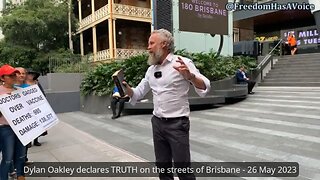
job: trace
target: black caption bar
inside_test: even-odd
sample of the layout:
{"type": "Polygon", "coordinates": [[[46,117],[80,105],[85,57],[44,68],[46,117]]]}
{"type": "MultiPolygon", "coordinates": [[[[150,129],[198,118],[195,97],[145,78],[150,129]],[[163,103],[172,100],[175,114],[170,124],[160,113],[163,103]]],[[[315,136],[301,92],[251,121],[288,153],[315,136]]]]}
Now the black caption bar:
{"type": "Polygon", "coordinates": [[[185,163],[175,163],[173,167],[167,164],[158,164],[150,162],[37,162],[24,168],[25,176],[40,177],[157,177],[159,173],[188,174],[192,173],[199,177],[297,177],[299,174],[299,164],[296,162],[192,162],[190,167],[185,167],[185,163]]]}

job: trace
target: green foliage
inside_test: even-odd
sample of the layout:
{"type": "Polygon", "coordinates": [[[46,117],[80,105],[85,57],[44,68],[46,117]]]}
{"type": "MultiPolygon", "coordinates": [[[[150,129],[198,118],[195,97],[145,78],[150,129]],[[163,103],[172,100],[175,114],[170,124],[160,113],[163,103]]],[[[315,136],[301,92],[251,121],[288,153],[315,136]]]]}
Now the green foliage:
{"type": "MultiPolygon", "coordinates": [[[[15,6],[8,4],[8,9],[5,10],[3,15],[0,19],[0,26],[5,37],[4,40],[0,44],[0,57],[1,63],[8,63],[14,66],[21,66],[33,69],[46,74],[49,70],[49,58],[51,55],[56,56],[62,56],[67,53],[69,57],[71,52],[67,52],[68,46],[68,6],[66,1],[48,0],[26,0],[23,5],[15,6]]],[[[74,33],[77,27],[77,21],[74,14],[71,19],[72,31],[74,33]]]]}
{"type": "Polygon", "coordinates": [[[36,58],[36,50],[32,48],[27,47],[18,45],[7,44],[2,41],[1,43],[0,41],[0,55],[1,63],[4,64],[9,64],[13,66],[20,67],[29,67],[32,61],[32,60],[36,58]]]}
{"type": "MultiPolygon", "coordinates": [[[[47,51],[54,49],[58,49],[64,47],[68,47],[68,8],[67,3],[58,3],[54,0],[27,0],[23,5],[14,7],[7,15],[3,16],[0,20],[0,25],[3,30],[6,42],[13,44],[21,45],[26,46],[40,50],[47,51]]],[[[75,17],[73,15],[72,20],[72,27],[74,33],[75,31],[77,22],[75,17]]]]}
{"type": "Polygon", "coordinates": [[[134,56],[128,59],[123,61],[121,64],[121,68],[123,68],[125,74],[126,80],[130,85],[132,85],[136,86],[144,77],[147,70],[149,66],[147,63],[148,56],[146,55],[141,55],[137,56],[134,56]]]}
{"type": "Polygon", "coordinates": [[[70,56],[58,58],[54,57],[50,57],[49,61],[50,65],[49,64],[50,70],[50,72],[55,73],[84,73],[90,71],[92,65],[88,59],[79,55],[70,54],[70,56]]]}
{"type": "MultiPolygon", "coordinates": [[[[126,60],[122,61],[116,61],[112,63],[99,65],[91,71],[86,73],[81,86],[81,91],[83,95],[87,95],[91,94],[100,96],[105,95],[111,95],[112,89],[114,86],[114,84],[111,77],[114,72],[122,68],[125,74],[126,80],[129,84],[136,87],[144,76],[148,68],[147,62],[148,56],[146,55],[141,55],[139,56],[134,56],[126,60]]],[[[184,50],[176,51],[176,54],[192,59],[199,70],[203,74],[212,81],[219,80],[229,76],[234,75],[237,69],[242,65],[248,68],[256,67],[256,60],[252,58],[238,56],[234,57],[230,57],[218,56],[215,52],[203,53],[189,53],[184,50]]]]}
{"type": "Polygon", "coordinates": [[[1,11],[2,15],[6,15],[10,14],[13,9],[17,8],[18,5],[16,4],[14,4],[10,1],[6,1],[5,4],[5,8],[1,9],[3,10],[1,11]]]}
{"type": "Polygon", "coordinates": [[[248,69],[255,67],[256,67],[256,60],[253,58],[242,56],[233,56],[235,57],[227,56],[218,56],[216,52],[211,51],[208,53],[189,53],[184,50],[180,50],[175,53],[177,54],[192,59],[195,65],[199,70],[205,76],[212,81],[220,80],[231,75],[234,75],[236,70],[241,66],[243,65],[248,69]]]}
{"type": "Polygon", "coordinates": [[[100,96],[107,95],[111,95],[113,87],[114,87],[114,83],[112,79],[112,74],[119,69],[123,69],[125,74],[126,80],[130,85],[136,85],[140,82],[144,75],[148,67],[147,62],[147,55],[138,55],[140,56],[135,56],[128,59],[124,61],[116,61],[112,63],[98,65],[97,67],[86,73],[81,85],[81,91],[83,95],[87,95],[92,93],[92,94],[100,96]]]}
{"type": "Polygon", "coordinates": [[[75,54],[73,54],[68,50],[63,49],[59,49],[59,50],[50,51],[45,53],[46,52],[38,52],[33,54],[38,56],[33,58],[31,62],[29,64],[21,65],[22,67],[31,68],[42,74],[46,74],[49,72],[54,72],[53,69],[54,69],[61,65],[66,64],[66,60],[71,61],[73,60],[78,62],[80,56],[75,54]]]}
{"type": "Polygon", "coordinates": [[[53,72],[56,73],[82,73],[86,72],[90,70],[90,64],[82,61],[78,62],[69,62],[53,68],[53,72]]]}

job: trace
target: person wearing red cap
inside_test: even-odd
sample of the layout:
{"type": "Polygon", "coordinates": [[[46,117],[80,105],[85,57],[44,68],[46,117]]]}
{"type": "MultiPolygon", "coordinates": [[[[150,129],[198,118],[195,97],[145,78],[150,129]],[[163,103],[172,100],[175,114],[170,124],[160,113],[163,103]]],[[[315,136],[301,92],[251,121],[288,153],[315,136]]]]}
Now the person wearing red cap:
{"type": "MultiPolygon", "coordinates": [[[[12,130],[4,116],[0,113],[0,138],[2,154],[2,158],[0,166],[0,180],[8,180],[8,174],[12,165],[13,159],[17,169],[17,174],[18,180],[24,180],[24,167],[26,152],[25,146],[21,142],[12,130]]],[[[19,71],[9,65],[4,65],[0,67],[0,78],[3,83],[0,86],[0,94],[8,94],[15,90],[14,84],[16,80],[16,73],[19,73],[19,71]]]]}

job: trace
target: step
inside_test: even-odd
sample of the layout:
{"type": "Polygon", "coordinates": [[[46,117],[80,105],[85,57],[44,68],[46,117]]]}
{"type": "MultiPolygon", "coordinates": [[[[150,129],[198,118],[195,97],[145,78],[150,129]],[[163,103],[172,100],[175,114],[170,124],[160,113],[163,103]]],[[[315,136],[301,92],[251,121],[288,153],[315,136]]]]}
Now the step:
{"type": "Polygon", "coordinates": [[[294,67],[320,67],[320,62],[318,63],[304,63],[294,64],[290,63],[286,64],[278,64],[278,63],[274,65],[274,68],[279,68],[294,67]]]}
{"type": "Polygon", "coordinates": [[[316,74],[301,74],[297,75],[296,73],[294,74],[288,74],[272,73],[268,73],[266,76],[266,78],[281,78],[279,77],[284,78],[320,78],[320,73],[316,74]]]}
{"type": "Polygon", "coordinates": [[[276,64],[295,64],[293,65],[298,64],[296,65],[303,64],[319,64],[320,60],[319,59],[315,60],[311,60],[304,59],[300,60],[280,60],[276,61],[276,64]]]}
{"type": "Polygon", "coordinates": [[[303,58],[309,58],[320,57],[320,53],[311,53],[307,54],[301,54],[291,55],[279,56],[275,56],[275,57],[284,59],[288,59],[303,58]]]}
{"type": "Polygon", "coordinates": [[[294,57],[290,58],[275,58],[273,59],[278,59],[280,61],[295,61],[297,62],[305,60],[308,61],[315,61],[319,60],[319,58],[320,56],[316,56],[314,57],[306,57],[292,58],[294,57]]]}
{"type": "Polygon", "coordinates": [[[306,72],[308,71],[302,72],[297,72],[293,71],[289,72],[288,71],[278,72],[271,72],[273,71],[269,72],[266,76],[277,77],[284,77],[297,76],[312,77],[319,77],[320,72],[306,72]]]}
{"type": "Polygon", "coordinates": [[[297,59],[295,60],[300,59],[318,59],[316,58],[320,57],[320,55],[319,53],[316,57],[316,55],[312,56],[288,56],[276,57],[276,56],[273,58],[287,60],[293,59],[297,59]]]}
{"type": "Polygon", "coordinates": [[[317,74],[317,71],[319,75],[320,71],[319,73],[320,69],[320,66],[318,69],[318,70],[315,68],[310,69],[312,68],[279,68],[270,70],[269,72],[279,73],[283,72],[281,73],[289,73],[290,75],[290,72],[295,73],[306,74],[310,73],[311,74],[317,74]]]}
{"type": "Polygon", "coordinates": [[[312,59],[308,58],[302,59],[278,59],[277,61],[278,63],[282,62],[291,63],[297,63],[308,62],[312,62],[316,63],[320,61],[319,57],[312,59]]]}
{"type": "Polygon", "coordinates": [[[267,82],[271,81],[269,82],[273,81],[282,82],[290,82],[288,81],[293,82],[320,82],[320,79],[318,78],[301,78],[295,79],[291,78],[293,79],[283,78],[275,78],[273,79],[263,79],[263,81],[267,82]]]}
{"type": "Polygon", "coordinates": [[[285,82],[290,81],[299,82],[303,81],[301,82],[320,82],[320,78],[310,77],[299,77],[295,78],[285,77],[267,77],[263,80],[266,81],[280,81],[285,82]]]}
{"type": "Polygon", "coordinates": [[[288,86],[305,87],[320,87],[320,82],[306,82],[308,83],[302,82],[262,82],[264,83],[259,83],[259,86],[288,86]]]}
{"type": "MultiPolygon", "coordinates": [[[[292,66],[284,67],[286,66],[280,67],[274,66],[273,68],[274,70],[279,69],[287,69],[296,70],[294,69],[299,70],[301,70],[302,66],[298,67],[300,66],[292,66]]],[[[317,70],[319,71],[320,66],[304,66],[303,69],[306,70],[317,70]]]]}
{"type": "Polygon", "coordinates": [[[292,63],[305,62],[317,62],[319,61],[319,57],[315,58],[311,58],[313,59],[308,58],[300,59],[278,59],[277,63],[278,62],[285,62],[290,63],[288,62],[292,63]]]}
{"type": "Polygon", "coordinates": [[[312,69],[290,69],[282,68],[284,69],[277,68],[279,69],[273,69],[268,72],[270,73],[274,73],[287,74],[285,73],[290,74],[308,74],[306,73],[311,74],[318,74],[320,73],[318,68],[318,70],[312,69]]]}
{"type": "Polygon", "coordinates": [[[306,69],[313,70],[317,69],[320,70],[320,65],[310,65],[312,66],[307,65],[303,66],[304,65],[298,66],[289,65],[285,66],[286,65],[280,66],[277,65],[272,68],[273,69],[303,69],[301,68],[306,69]]]}
{"type": "Polygon", "coordinates": [[[319,79],[318,81],[300,80],[264,80],[261,82],[266,83],[279,83],[283,82],[288,83],[320,83],[319,79]]]}
{"type": "Polygon", "coordinates": [[[301,61],[278,61],[274,64],[278,65],[276,64],[283,65],[290,65],[288,64],[292,65],[296,65],[307,64],[305,65],[312,64],[318,65],[320,64],[320,60],[314,61],[308,61],[303,60],[301,61]]]}
{"type": "MultiPolygon", "coordinates": [[[[299,53],[295,55],[293,55],[294,56],[303,56],[316,55],[320,55],[320,53],[318,52],[314,52],[316,53],[309,53],[299,54],[299,53]]],[[[292,56],[292,55],[283,55],[286,56],[292,56]]]]}

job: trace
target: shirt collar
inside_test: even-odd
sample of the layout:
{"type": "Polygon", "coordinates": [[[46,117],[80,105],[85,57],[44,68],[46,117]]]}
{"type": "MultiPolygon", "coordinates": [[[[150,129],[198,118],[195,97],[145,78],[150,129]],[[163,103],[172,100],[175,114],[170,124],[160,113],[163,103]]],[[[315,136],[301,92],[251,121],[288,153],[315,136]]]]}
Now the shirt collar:
{"type": "MultiPolygon", "coordinates": [[[[164,64],[161,65],[163,65],[167,63],[168,61],[170,63],[174,60],[175,56],[173,53],[169,53],[166,57],[164,61],[164,64]]],[[[155,65],[155,67],[162,66],[160,65],[155,65]]]]}
{"type": "Polygon", "coordinates": [[[165,59],[170,62],[172,62],[172,61],[174,58],[174,54],[173,53],[169,53],[165,59]]]}

